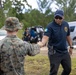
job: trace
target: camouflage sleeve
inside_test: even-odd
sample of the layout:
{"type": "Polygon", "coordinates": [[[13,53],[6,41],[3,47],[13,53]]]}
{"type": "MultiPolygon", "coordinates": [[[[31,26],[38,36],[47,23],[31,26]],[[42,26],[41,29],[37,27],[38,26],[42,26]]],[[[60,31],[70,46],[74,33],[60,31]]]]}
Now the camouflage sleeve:
{"type": "Polygon", "coordinates": [[[1,62],[1,43],[0,45],[0,64],[1,62]]]}
{"type": "Polygon", "coordinates": [[[29,56],[33,56],[40,53],[40,48],[38,44],[32,44],[25,42],[25,47],[27,51],[27,53],[29,56]]]}

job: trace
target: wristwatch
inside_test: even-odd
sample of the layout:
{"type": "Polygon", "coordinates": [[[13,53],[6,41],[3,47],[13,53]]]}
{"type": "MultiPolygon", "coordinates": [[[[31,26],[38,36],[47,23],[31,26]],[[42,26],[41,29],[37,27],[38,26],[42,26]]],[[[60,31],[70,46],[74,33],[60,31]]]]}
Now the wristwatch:
{"type": "Polygon", "coordinates": [[[72,46],[69,47],[72,49],[74,49],[74,47],[72,46]]]}

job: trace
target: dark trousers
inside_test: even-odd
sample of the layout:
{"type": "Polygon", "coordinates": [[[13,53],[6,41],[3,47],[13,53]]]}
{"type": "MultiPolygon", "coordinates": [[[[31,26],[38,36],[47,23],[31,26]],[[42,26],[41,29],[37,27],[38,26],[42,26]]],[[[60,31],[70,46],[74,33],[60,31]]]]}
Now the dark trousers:
{"type": "Polygon", "coordinates": [[[50,63],[50,74],[48,75],[57,75],[57,74],[59,67],[60,63],[61,64],[63,68],[63,71],[61,75],[69,75],[71,71],[71,59],[69,53],[62,54],[58,53],[56,53],[52,55],[49,54],[49,51],[48,54],[48,55],[50,63]]]}
{"type": "Polygon", "coordinates": [[[4,73],[1,69],[0,67],[0,75],[4,75],[4,73]]]}

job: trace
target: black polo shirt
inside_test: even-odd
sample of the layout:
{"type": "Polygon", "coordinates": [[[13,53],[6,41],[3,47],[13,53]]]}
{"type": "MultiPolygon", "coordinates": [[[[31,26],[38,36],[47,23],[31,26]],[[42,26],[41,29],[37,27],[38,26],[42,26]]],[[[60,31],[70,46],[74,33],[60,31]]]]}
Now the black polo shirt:
{"type": "Polygon", "coordinates": [[[61,53],[68,52],[67,48],[66,37],[70,35],[70,32],[68,23],[65,21],[63,21],[61,25],[59,25],[54,21],[50,23],[49,23],[45,30],[45,31],[44,35],[49,37],[48,45],[53,46],[54,50],[56,50],[56,51],[61,53]]]}

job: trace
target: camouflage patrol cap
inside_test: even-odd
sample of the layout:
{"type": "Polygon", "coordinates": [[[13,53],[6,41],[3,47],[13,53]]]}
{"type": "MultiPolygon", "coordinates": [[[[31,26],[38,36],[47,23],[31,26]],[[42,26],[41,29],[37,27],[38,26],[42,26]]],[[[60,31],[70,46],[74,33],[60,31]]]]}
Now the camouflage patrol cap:
{"type": "Polygon", "coordinates": [[[22,29],[22,25],[19,21],[18,18],[14,17],[8,17],[5,22],[5,24],[3,28],[9,31],[14,31],[18,29],[22,29]]]}

